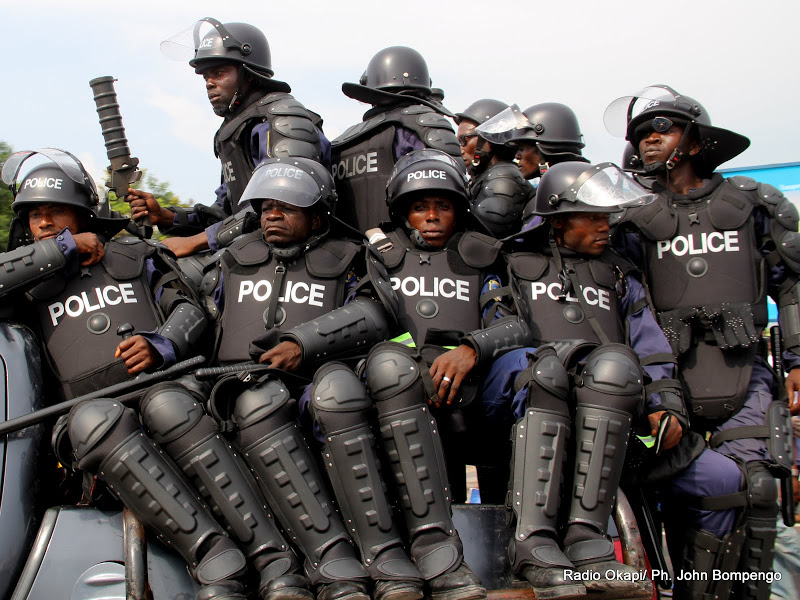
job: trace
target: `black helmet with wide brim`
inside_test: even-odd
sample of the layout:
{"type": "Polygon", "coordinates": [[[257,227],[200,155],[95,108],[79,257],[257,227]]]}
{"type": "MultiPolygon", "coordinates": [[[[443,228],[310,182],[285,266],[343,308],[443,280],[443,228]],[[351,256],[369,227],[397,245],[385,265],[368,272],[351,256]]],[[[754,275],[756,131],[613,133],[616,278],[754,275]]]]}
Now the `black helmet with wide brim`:
{"type": "Polygon", "coordinates": [[[53,148],[18,151],[7,159],[2,168],[2,180],[11,188],[14,198],[11,206],[14,212],[21,216],[35,206],[45,204],[61,204],[74,207],[88,216],[87,231],[109,238],[125,228],[129,221],[128,217],[108,217],[100,216],[101,210],[98,193],[94,181],[77,158],[68,152],[53,148]],[[19,175],[25,162],[36,155],[48,160],[33,166],[20,180],[19,175]]]}
{"type": "Polygon", "coordinates": [[[706,109],[696,99],[680,94],[667,85],[658,84],[647,87],[632,95],[621,97],[611,103],[607,108],[604,115],[604,122],[607,130],[613,135],[624,138],[638,148],[641,137],[646,133],[644,125],[656,117],[668,117],[680,125],[693,128],[701,148],[700,153],[692,158],[698,172],[705,175],[713,172],[717,167],[745,151],[750,146],[750,141],[747,137],[729,130],[711,125],[711,119],[706,109]]]}
{"type": "Polygon", "coordinates": [[[408,100],[428,106],[447,116],[454,117],[453,113],[446,109],[434,95],[432,84],[426,61],[418,51],[406,46],[393,46],[381,50],[372,58],[357,84],[348,82],[342,84],[342,92],[349,97],[376,106],[381,105],[394,104],[402,100],[408,100]]]}

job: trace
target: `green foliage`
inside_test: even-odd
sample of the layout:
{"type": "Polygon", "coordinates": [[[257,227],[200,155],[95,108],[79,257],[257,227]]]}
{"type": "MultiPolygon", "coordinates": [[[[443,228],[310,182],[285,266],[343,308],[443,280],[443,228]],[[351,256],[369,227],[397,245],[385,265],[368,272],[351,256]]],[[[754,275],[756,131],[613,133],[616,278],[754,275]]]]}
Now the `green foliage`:
{"type": "MultiPolygon", "coordinates": [[[[5,250],[7,242],[10,225],[14,215],[11,206],[13,199],[12,191],[4,184],[0,184],[0,251],[5,250]]],[[[0,171],[7,160],[13,153],[13,150],[6,142],[0,141],[0,171]]]]}

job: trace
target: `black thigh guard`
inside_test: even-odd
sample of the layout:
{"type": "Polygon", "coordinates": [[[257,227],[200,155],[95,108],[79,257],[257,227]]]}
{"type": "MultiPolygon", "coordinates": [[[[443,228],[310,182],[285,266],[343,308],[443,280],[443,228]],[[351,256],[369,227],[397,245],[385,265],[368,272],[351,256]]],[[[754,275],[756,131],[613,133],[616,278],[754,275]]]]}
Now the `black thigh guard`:
{"type": "Polygon", "coordinates": [[[426,398],[420,368],[427,368],[424,362],[416,359],[414,352],[400,344],[388,342],[376,345],[367,359],[365,370],[369,392],[377,407],[380,438],[387,452],[391,472],[400,494],[401,503],[411,541],[411,554],[420,573],[426,581],[458,567],[463,557],[462,544],[452,520],[450,504],[451,496],[441,441],[435,419],[431,415],[425,403],[426,398]]]}
{"type": "Polygon", "coordinates": [[[104,479],[113,493],[145,524],[153,528],[161,539],[180,553],[188,564],[193,575],[200,583],[207,585],[241,575],[246,564],[243,554],[228,537],[195,494],[176,466],[166,459],[155,443],[144,435],[133,411],[112,400],[99,399],[82,403],[72,409],[69,418],[69,435],[80,468],[95,473],[104,479]]]}
{"type": "Polygon", "coordinates": [[[312,409],[325,437],[323,458],[347,527],[358,546],[369,575],[376,580],[421,580],[420,575],[405,552],[400,534],[394,524],[393,513],[387,497],[376,448],[376,441],[370,424],[372,420],[372,402],[367,395],[364,386],[345,364],[328,363],[316,372],[311,390],[312,409]]]}
{"type": "Polygon", "coordinates": [[[297,425],[289,392],[283,382],[269,377],[240,394],[235,402],[234,419],[238,426],[237,445],[247,463],[255,474],[261,488],[287,534],[300,548],[305,558],[305,569],[313,583],[318,584],[344,580],[364,579],[367,575],[350,544],[350,539],[329,495],[327,487],[308,446],[297,425]]]}
{"type": "Polygon", "coordinates": [[[566,401],[569,391],[569,375],[552,347],[544,347],[531,357],[530,378],[528,382],[528,406],[523,416],[515,425],[512,433],[513,447],[513,460],[510,504],[516,518],[516,526],[509,550],[514,571],[518,574],[525,564],[541,566],[572,567],[561,552],[551,546],[540,544],[535,534],[546,533],[556,538],[561,493],[562,475],[571,425],[569,411],[566,401]]]}
{"type": "Polygon", "coordinates": [[[711,575],[714,570],[730,573],[736,571],[740,553],[744,542],[744,532],[740,527],[720,539],[705,530],[689,530],[686,535],[683,552],[683,564],[679,567],[684,576],[684,580],[675,582],[674,592],[676,598],[699,599],[714,598],[712,599],[726,600],[730,597],[734,582],[726,579],[715,580],[711,575]]]}
{"type": "Polygon", "coordinates": [[[216,422],[205,414],[202,404],[182,385],[175,383],[161,383],[151,388],[141,402],[142,421],[155,440],[180,467],[200,494],[218,521],[223,524],[230,536],[240,544],[260,572],[269,562],[271,571],[277,576],[298,571],[300,564],[276,526],[252,476],[241,458],[219,432],[216,422]]]}

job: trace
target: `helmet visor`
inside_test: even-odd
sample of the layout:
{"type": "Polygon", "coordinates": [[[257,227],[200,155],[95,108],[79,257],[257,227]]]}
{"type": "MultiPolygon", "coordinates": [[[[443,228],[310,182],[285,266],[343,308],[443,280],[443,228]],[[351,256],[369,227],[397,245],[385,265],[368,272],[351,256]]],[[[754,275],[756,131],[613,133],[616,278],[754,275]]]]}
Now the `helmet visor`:
{"type": "Polygon", "coordinates": [[[267,163],[262,163],[254,172],[244,191],[240,203],[268,199],[275,200],[299,207],[310,207],[318,202],[322,194],[320,186],[311,175],[299,167],[289,159],[285,162],[271,161],[267,163]]]}
{"type": "Polygon", "coordinates": [[[603,163],[587,169],[569,188],[569,196],[574,197],[576,201],[591,207],[597,207],[599,212],[604,212],[610,209],[615,210],[633,206],[639,206],[651,203],[656,196],[629,177],[615,165],[608,163],[603,163]]]}
{"type": "Polygon", "coordinates": [[[231,46],[240,45],[232,37],[220,22],[210,17],[205,17],[189,27],[161,42],[160,51],[167,59],[184,62],[194,58],[198,50],[202,48],[213,49],[221,48],[226,45],[231,46]]]}
{"type": "Polygon", "coordinates": [[[520,131],[532,128],[533,125],[519,108],[517,104],[513,104],[474,129],[483,138],[487,140],[491,143],[500,144],[505,144],[520,131]]]}
{"type": "Polygon", "coordinates": [[[608,132],[617,137],[626,137],[628,123],[645,110],[652,108],[663,102],[668,102],[674,104],[677,100],[675,93],[670,88],[658,86],[650,86],[639,91],[632,95],[624,96],[613,101],[607,108],[604,114],[604,123],[608,132]]]}
{"type": "Polygon", "coordinates": [[[85,180],[85,175],[83,170],[74,157],[67,153],[61,150],[53,148],[44,148],[39,150],[29,151],[21,151],[17,152],[7,159],[0,175],[4,183],[15,186],[18,178],[18,174],[23,163],[28,159],[38,154],[48,159],[53,162],[76,183],[83,185],[85,180]]]}

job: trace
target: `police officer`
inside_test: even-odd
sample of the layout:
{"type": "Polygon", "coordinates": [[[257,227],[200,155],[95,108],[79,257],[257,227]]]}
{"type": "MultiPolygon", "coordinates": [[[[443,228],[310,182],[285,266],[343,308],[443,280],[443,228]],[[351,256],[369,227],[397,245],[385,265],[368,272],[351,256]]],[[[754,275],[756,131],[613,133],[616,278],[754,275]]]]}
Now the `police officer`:
{"type": "MultiPolygon", "coordinates": [[[[775,188],[743,177],[725,179],[713,169],[748,148],[748,138],[712,125],[707,111],[699,102],[665,85],[655,85],[611,103],[604,117],[610,132],[624,136],[636,147],[659,198],[652,205],[628,211],[623,223],[629,233],[621,238],[621,246],[641,263],[659,321],[671,343],[692,415],[692,428],[703,436],[710,433],[709,446],[741,463],[745,488],[738,499],[745,512],[736,526],[716,533],[703,526],[685,531],[683,556],[685,568],[702,571],[711,568],[755,574],[771,569],[777,512],[775,476],[789,472],[791,457],[788,411],[783,393],[791,398],[800,387],[798,299],[797,209],[775,188]],[[767,292],[778,301],[789,374],[783,391],[766,361],[759,333],[767,323],[766,298],[767,292]]],[[[710,594],[723,598],[731,592],[731,581],[681,582],[680,590],[687,598],[710,594]]],[[[769,598],[769,583],[755,580],[742,583],[738,592],[744,598],[769,598]]],[[[737,505],[731,498],[706,498],[700,507],[710,512],[737,505]]],[[[699,482],[721,476],[715,469],[699,473],[699,482]]]]}
{"type": "MultiPolygon", "coordinates": [[[[533,194],[533,190],[522,177],[516,165],[512,162],[516,151],[507,145],[509,133],[505,125],[506,121],[511,121],[511,128],[515,126],[519,110],[515,104],[513,109],[509,107],[502,110],[481,122],[472,132],[478,135],[474,152],[467,166],[470,176],[470,192],[472,211],[486,230],[494,237],[503,238],[522,229],[522,211],[533,194]],[[504,130],[498,133],[498,128],[504,130]]],[[[482,101],[471,105],[468,110],[475,108],[475,104],[481,105],[482,101]]]]}
{"type": "Polygon", "coordinates": [[[645,412],[652,425],[664,418],[670,425],[664,448],[676,448],[688,423],[671,364],[660,364],[670,348],[647,306],[645,293],[631,264],[609,250],[609,215],[623,205],[647,201],[649,194],[610,163],[593,166],[574,161],[555,164],[542,177],[536,199],[536,214],[546,220],[507,244],[510,285],[517,312],[525,317],[539,351],[516,350],[503,355],[493,365],[484,385],[483,402],[488,422],[517,420],[513,430],[514,452],[510,501],[517,522],[509,549],[514,571],[531,582],[537,597],[560,598],[582,597],[588,591],[630,592],[632,567],[617,563],[606,531],[623,468],[632,420],[639,412],[644,392],[647,397],[645,412]],[[572,476],[561,477],[570,448],[576,449],[572,476]],[[644,385],[643,363],[655,384],[649,391],[644,385]]]}
{"type": "MultiPolygon", "coordinates": [[[[367,402],[333,403],[333,394],[319,383],[315,389],[329,392],[320,397],[315,390],[311,404],[331,449],[325,455],[335,473],[356,473],[361,454],[344,451],[365,434],[370,406],[375,404],[380,441],[389,460],[388,469],[397,488],[410,541],[410,554],[434,598],[450,600],[486,597],[484,588],[463,560],[462,542],[452,522],[450,506],[452,491],[448,482],[437,421],[475,396],[477,370],[490,362],[496,353],[522,344],[526,330],[513,318],[484,329],[481,312],[482,293],[492,288],[486,271],[498,258],[498,243],[492,238],[468,230],[471,220],[462,162],[443,152],[423,148],[398,160],[387,186],[387,203],[392,226],[379,248],[392,287],[398,295],[396,337],[376,345],[368,355],[364,369],[369,396],[367,402]]],[[[364,505],[355,492],[362,487],[342,482],[340,505],[356,508],[364,505]]],[[[356,398],[356,392],[338,394],[340,398],[356,398]]]]}
{"type": "Polygon", "coordinates": [[[442,150],[455,157],[459,157],[459,146],[447,116],[454,116],[441,105],[441,90],[434,90],[427,65],[420,53],[410,47],[394,46],[379,51],[370,61],[358,83],[344,83],[341,88],[346,96],[373,105],[363,116],[363,122],[349,128],[332,142],[332,170],[339,197],[337,215],[363,232],[376,227],[389,216],[382,200],[386,183],[396,161],[409,152],[427,147],[442,150]]]}
{"type": "MultiPolygon", "coordinates": [[[[269,45],[265,36],[257,27],[244,23],[222,23],[212,18],[204,18],[195,25],[193,33],[192,57],[188,64],[204,79],[209,100],[215,113],[224,119],[214,138],[215,153],[222,165],[222,183],[216,191],[217,201],[210,207],[199,205],[190,212],[180,208],[162,209],[152,194],[138,190],[130,190],[126,200],[131,204],[131,218],[149,217],[151,222],[162,230],[181,237],[170,238],[164,242],[180,258],[207,248],[218,250],[254,223],[239,213],[250,206],[240,199],[255,166],[268,157],[299,156],[328,163],[330,159],[329,143],[319,128],[322,122],[318,115],[308,110],[290,94],[291,88],[287,83],[274,79],[269,45]]],[[[162,43],[165,54],[183,42],[176,36],[162,43]]]]}
{"type": "MultiPolygon", "coordinates": [[[[83,167],[71,154],[53,149],[19,152],[6,160],[2,176],[16,194],[12,207],[36,242],[0,255],[4,267],[1,285],[3,296],[25,290],[45,349],[45,355],[65,397],[70,398],[126,380],[141,372],[164,367],[186,356],[207,323],[202,311],[185,293],[156,244],[128,237],[103,243],[125,226],[127,219],[99,217],[96,188],[83,167]],[[48,159],[17,179],[23,165],[33,156],[48,159]],[[119,341],[118,326],[131,323],[136,334],[119,341]]],[[[78,467],[100,474],[111,489],[131,511],[185,558],[194,577],[203,585],[198,598],[244,598],[236,578],[244,572],[245,559],[175,467],[141,431],[133,411],[112,400],[97,400],[82,403],[56,425],[53,437],[63,464],[73,463],[62,450],[67,431],[78,467]]]]}
{"type": "MultiPolygon", "coordinates": [[[[330,214],[336,195],[331,174],[325,167],[306,158],[269,159],[256,169],[243,197],[261,217],[261,231],[243,235],[227,248],[221,263],[221,283],[216,292],[221,311],[217,358],[221,364],[235,364],[252,358],[270,369],[254,386],[236,377],[218,380],[212,398],[213,413],[234,433],[234,442],[255,474],[280,522],[305,557],[305,568],[321,599],[367,599],[367,575],[375,581],[373,597],[379,600],[417,600],[422,597],[422,578],[406,553],[388,505],[382,494],[363,492],[364,510],[341,504],[347,525],[342,522],[327,491],[328,487],[295,419],[295,399],[299,400],[302,415],[308,415],[308,405],[335,389],[328,402],[357,403],[340,384],[361,386],[352,371],[337,360],[364,353],[388,334],[388,319],[384,308],[368,294],[353,297],[358,275],[364,274],[364,248],[359,235],[330,214]],[[316,389],[308,384],[322,364],[316,389]],[[361,552],[361,561],[355,553],[351,536],[361,552]],[[349,240],[341,235],[348,232],[356,235],[349,240]]],[[[382,490],[372,462],[352,489],[382,490]]],[[[335,489],[354,474],[349,471],[331,479],[335,489]]],[[[391,288],[384,281],[384,288],[391,296],[391,288]]],[[[370,445],[366,436],[359,443],[370,445]]]]}
{"type": "Polygon", "coordinates": [[[467,168],[472,164],[478,144],[478,134],[474,129],[509,106],[505,103],[494,99],[482,99],[473,103],[462,112],[456,113],[455,120],[458,126],[457,132],[457,138],[461,151],[461,155],[467,168]]]}

